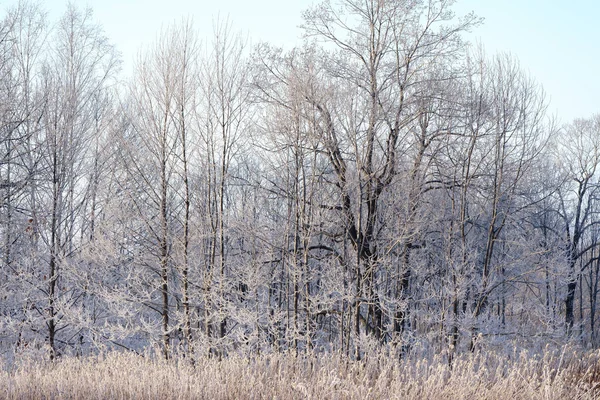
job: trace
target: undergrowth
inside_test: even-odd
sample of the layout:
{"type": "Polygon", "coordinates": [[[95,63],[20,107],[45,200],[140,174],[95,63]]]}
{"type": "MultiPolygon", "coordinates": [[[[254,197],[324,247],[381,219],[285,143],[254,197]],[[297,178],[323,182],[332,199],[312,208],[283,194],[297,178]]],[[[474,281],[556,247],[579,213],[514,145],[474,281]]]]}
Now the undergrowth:
{"type": "Polygon", "coordinates": [[[21,360],[9,367],[5,365],[0,374],[0,397],[10,399],[295,399],[600,399],[600,352],[563,351],[534,354],[526,352],[507,354],[469,354],[456,358],[451,366],[441,357],[428,360],[399,360],[381,355],[369,357],[361,361],[353,361],[338,355],[314,356],[298,356],[278,354],[249,357],[201,358],[194,361],[181,357],[166,361],[157,357],[114,352],[85,358],[68,357],[53,362],[47,361],[21,360]]]}

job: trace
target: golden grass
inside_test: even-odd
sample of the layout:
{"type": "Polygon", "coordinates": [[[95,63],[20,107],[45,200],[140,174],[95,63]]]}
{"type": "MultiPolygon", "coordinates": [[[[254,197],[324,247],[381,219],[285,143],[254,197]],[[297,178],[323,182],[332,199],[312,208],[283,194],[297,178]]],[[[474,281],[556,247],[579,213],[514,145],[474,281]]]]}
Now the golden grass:
{"type": "Polygon", "coordinates": [[[277,354],[248,358],[232,357],[219,361],[213,358],[198,359],[194,366],[183,358],[167,361],[152,357],[143,357],[130,354],[114,353],[81,359],[65,358],[53,363],[24,361],[10,369],[6,367],[0,373],[0,397],[8,399],[288,399],[600,399],[600,352],[583,354],[574,352],[550,353],[535,357],[524,353],[510,355],[469,355],[457,359],[451,369],[441,358],[429,361],[397,361],[381,356],[373,357],[358,363],[339,356],[294,357],[277,354]]]}

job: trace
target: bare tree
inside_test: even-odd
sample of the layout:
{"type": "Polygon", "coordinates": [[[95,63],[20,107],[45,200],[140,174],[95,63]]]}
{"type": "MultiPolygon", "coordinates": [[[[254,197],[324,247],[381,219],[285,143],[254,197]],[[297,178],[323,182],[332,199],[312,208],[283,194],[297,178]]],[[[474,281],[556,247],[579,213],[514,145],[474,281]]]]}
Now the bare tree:
{"type": "MultiPolygon", "coordinates": [[[[212,299],[216,302],[216,337],[222,339],[227,335],[228,296],[227,277],[227,188],[230,181],[230,169],[247,133],[249,118],[251,109],[248,105],[247,66],[245,59],[245,41],[241,35],[233,33],[230,23],[225,21],[215,23],[212,41],[201,66],[200,80],[202,96],[201,108],[198,115],[203,154],[205,158],[207,185],[207,195],[206,204],[210,229],[210,246],[209,257],[204,280],[204,292],[208,295],[213,284],[217,291],[216,295],[212,299]]],[[[215,318],[211,311],[213,307],[212,301],[207,299],[205,306],[206,313],[205,330],[208,337],[212,336],[212,322],[215,318]]]]}
{"type": "MultiPolygon", "coordinates": [[[[384,318],[381,300],[376,278],[382,270],[378,233],[382,229],[380,204],[383,193],[390,188],[397,174],[402,150],[408,147],[410,128],[421,118],[422,128],[426,129],[427,116],[422,111],[417,90],[428,76],[427,65],[452,59],[461,46],[460,33],[477,23],[473,15],[457,21],[450,10],[448,1],[437,1],[426,4],[398,2],[369,2],[341,1],[336,7],[327,2],[306,13],[304,29],[307,36],[322,40],[337,49],[324,60],[323,72],[329,76],[332,84],[349,86],[346,97],[328,98],[321,88],[314,88],[304,96],[321,112],[322,146],[335,172],[335,180],[339,190],[339,204],[346,237],[355,249],[355,335],[359,337],[361,321],[365,321],[366,332],[382,340],[384,336],[384,318]]],[[[406,265],[397,293],[402,297],[407,294],[410,271],[406,265]]],[[[406,258],[417,243],[408,238],[402,245],[406,258]]],[[[395,317],[397,326],[403,327],[405,316],[401,311],[395,317]]],[[[417,172],[420,161],[417,152],[413,172],[417,172]]],[[[412,204],[418,204],[418,199],[412,198],[412,204]]]]}
{"type": "Polygon", "coordinates": [[[95,95],[108,83],[118,64],[116,53],[99,27],[91,21],[92,15],[90,10],[82,12],[70,6],[57,26],[55,42],[49,61],[43,72],[46,108],[44,115],[43,150],[43,170],[44,184],[37,188],[38,214],[42,218],[40,233],[47,251],[48,270],[46,295],[48,299],[47,315],[48,342],[53,356],[57,352],[56,335],[59,330],[58,324],[64,317],[64,310],[76,297],[61,281],[61,268],[66,259],[72,256],[80,245],[77,241],[80,226],[81,206],[85,192],[80,191],[87,166],[88,144],[93,132],[93,119],[91,115],[95,95]]]}
{"type": "Polygon", "coordinates": [[[557,160],[562,166],[568,182],[564,189],[559,192],[560,206],[559,211],[564,223],[566,250],[569,274],[565,302],[565,323],[568,336],[572,334],[575,321],[574,309],[577,284],[581,275],[579,263],[586,253],[594,249],[596,245],[594,241],[584,245],[584,238],[597,223],[595,201],[598,195],[597,174],[597,169],[600,164],[600,149],[598,139],[598,133],[600,126],[600,119],[596,116],[588,120],[583,119],[575,121],[564,129],[564,136],[557,142],[557,160]]]}
{"type": "Polygon", "coordinates": [[[35,206],[28,201],[34,187],[34,178],[38,169],[39,154],[35,145],[35,137],[40,128],[39,120],[43,110],[43,101],[35,86],[38,81],[36,74],[40,68],[47,28],[44,15],[38,6],[23,2],[10,10],[2,21],[0,31],[0,72],[2,79],[0,91],[2,97],[0,139],[3,155],[0,161],[0,187],[2,202],[0,214],[3,228],[2,250],[3,292],[15,292],[14,302],[5,302],[6,309],[2,311],[3,316],[10,319],[4,325],[17,334],[14,342],[16,351],[20,351],[21,347],[31,339],[29,328],[36,328],[36,318],[30,310],[41,275],[32,270],[30,259],[34,257],[33,249],[36,236],[35,206]]]}

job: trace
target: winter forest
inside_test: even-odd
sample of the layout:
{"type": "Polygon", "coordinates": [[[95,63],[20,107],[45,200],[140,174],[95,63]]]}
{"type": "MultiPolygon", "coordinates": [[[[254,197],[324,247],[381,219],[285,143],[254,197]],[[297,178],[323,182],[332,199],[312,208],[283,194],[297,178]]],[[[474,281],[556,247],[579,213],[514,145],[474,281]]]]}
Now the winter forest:
{"type": "Polygon", "coordinates": [[[141,353],[153,347],[166,359],[177,355],[227,357],[234,354],[343,354],[356,361],[377,350],[396,355],[440,354],[448,359],[480,349],[532,348],[569,343],[592,349],[599,348],[600,240],[600,113],[562,124],[547,111],[549,102],[539,84],[513,56],[489,53],[464,37],[482,22],[476,15],[454,15],[451,0],[342,0],[315,5],[303,14],[303,45],[287,51],[265,43],[251,46],[226,18],[215,23],[213,37],[200,37],[190,19],[171,24],[140,53],[131,76],[122,79],[120,55],[90,11],[68,5],[59,21],[49,21],[42,6],[24,1],[2,13],[0,37],[0,358],[9,359],[31,353],[51,359],[114,350],[141,353]]]}

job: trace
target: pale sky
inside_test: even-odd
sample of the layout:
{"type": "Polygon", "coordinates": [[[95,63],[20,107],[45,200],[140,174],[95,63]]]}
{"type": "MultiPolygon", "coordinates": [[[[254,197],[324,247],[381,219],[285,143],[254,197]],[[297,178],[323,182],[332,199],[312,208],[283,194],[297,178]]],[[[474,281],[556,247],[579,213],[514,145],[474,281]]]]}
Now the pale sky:
{"type": "MultiPolygon", "coordinates": [[[[578,117],[587,117],[600,111],[600,1],[589,0],[458,0],[454,10],[459,16],[472,10],[486,21],[469,36],[474,40],[482,43],[490,55],[498,51],[509,52],[518,58],[522,67],[541,83],[551,101],[551,109],[564,123],[578,117]]],[[[229,18],[235,30],[244,32],[254,44],[262,40],[289,47],[299,42],[302,10],[319,1],[307,0],[220,0],[216,1],[198,0],[71,0],[78,6],[92,6],[97,21],[104,27],[106,34],[122,53],[124,61],[124,74],[128,75],[141,46],[152,44],[162,26],[191,16],[203,36],[210,37],[214,18],[229,18]]],[[[50,13],[51,22],[56,20],[66,8],[66,0],[46,0],[41,3],[50,13]]],[[[16,3],[16,0],[0,1],[2,7],[16,3]]]]}

